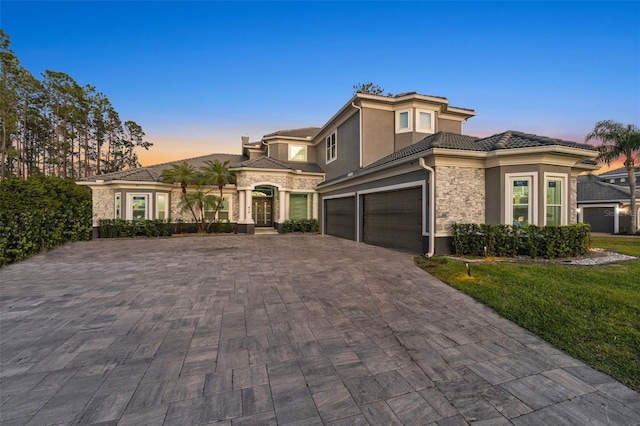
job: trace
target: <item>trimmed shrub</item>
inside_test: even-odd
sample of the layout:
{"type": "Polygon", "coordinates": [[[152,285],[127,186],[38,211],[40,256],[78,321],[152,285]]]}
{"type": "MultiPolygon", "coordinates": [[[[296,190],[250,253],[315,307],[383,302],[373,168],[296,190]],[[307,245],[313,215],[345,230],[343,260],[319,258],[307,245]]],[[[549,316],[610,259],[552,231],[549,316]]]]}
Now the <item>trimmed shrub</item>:
{"type": "Polygon", "coordinates": [[[8,177],[0,182],[0,267],[26,258],[41,251],[51,249],[70,241],[90,240],[92,230],[91,218],[92,213],[91,194],[87,189],[79,186],[73,181],[38,175],[25,180],[14,177],[8,177]]]}
{"type": "Polygon", "coordinates": [[[296,232],[303,233],[315,233],[319,232],[319,227],[317,219],[305,219],[303,220],[286,220],[283,224],[283,233],[292,233],[296,232]]]}
{"type": "Polygon", "coordinates": [[[550,259],[577,256],[587,252],[590,232],[590,225],[582,223],[565,226],[549,226],[541,227],[533,225],[524,226],[475,224],[453,224],[451,228],[454,248],[457,255],[474,256],[482,256],[486,247],[488,256],[513,257],[519,255],[525,255],[550,259]]]}

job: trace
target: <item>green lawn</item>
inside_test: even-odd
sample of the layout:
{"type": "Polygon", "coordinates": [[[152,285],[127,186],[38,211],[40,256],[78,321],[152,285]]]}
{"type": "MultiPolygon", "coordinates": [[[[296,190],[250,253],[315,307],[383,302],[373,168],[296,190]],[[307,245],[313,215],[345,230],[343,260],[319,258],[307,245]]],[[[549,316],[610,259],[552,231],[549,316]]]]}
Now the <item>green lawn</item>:
{"type": "MultiPolygon", "coordinates": [[[[471,277],[467,276],[464,263],[455,259],[435,257],[431,259],[417,258],[418,265],[443,281],[492,308],[501,315],[538,335],[558,348],[619,380],[636,391],[640,391],[640,260],[601,266],[574,266],[558,264],[520,263],[480,261],[471,265],[471,277]]],[[[592,246],[610,249],[629,255],[640,256],[640,239],[620,237],[592,237],[592,246]]]]}

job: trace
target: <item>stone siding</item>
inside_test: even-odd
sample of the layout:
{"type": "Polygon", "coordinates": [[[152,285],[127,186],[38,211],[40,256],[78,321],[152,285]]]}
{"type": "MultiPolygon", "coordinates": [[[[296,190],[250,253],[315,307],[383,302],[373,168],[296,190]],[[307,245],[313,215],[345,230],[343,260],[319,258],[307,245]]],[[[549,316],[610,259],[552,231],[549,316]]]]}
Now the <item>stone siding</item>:
{"type": "Polygon", "coordinates": [[[317,185],[325,179],[321,176],[309,176],[290,174],[274,174],[254,172],[242,172],[237,174],[237,187],[242,189],[247,188],[253,188],[257,185],[263,184],[276,186],[283,190],[287,191],[314,192],[317,185]]]}
{"type": "Polygon", "coordinates": [[[435,221],[436,235],[450,235],[450,225],[454,223],[485,223],[485,171],[481,169],[447,166],[440,166],[435,168],[436,174],[436,191],[436,214],[435,221]]]}
{"type": "Polygon", "coordinates": [[[99,219],[113,219],[115,216],[115,190],[108,188],[92,188],[92,204],[93,218],[92,216],[93,226],[99,226],[99,219]]]}

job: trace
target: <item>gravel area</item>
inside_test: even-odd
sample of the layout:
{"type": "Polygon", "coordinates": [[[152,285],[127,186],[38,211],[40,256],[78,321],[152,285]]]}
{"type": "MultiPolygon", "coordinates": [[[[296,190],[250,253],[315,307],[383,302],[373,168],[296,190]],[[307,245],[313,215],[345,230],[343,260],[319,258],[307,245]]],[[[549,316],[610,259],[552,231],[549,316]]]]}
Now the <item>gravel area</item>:
{"type": "Polygon", "coordinates": [[[587,265],[585,266],[599,265],[633,260],[637,259],[636,257],[600,249],[591,249],[588,255],[570,260],[565,260],[563,263],[574,265],[587,265]]]}

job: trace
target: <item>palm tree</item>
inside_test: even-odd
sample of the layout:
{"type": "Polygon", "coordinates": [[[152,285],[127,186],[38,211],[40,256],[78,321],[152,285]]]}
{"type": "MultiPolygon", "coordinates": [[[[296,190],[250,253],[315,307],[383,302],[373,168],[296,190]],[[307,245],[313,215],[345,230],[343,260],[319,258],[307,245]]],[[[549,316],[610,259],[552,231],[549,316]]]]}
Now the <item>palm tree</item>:
{"type": "Polygon", "coordinates": [[[161,176],[162,181],[166,183],[173,183],[180,182],[182,193],[181,204],[183,209],[190,209],[195,221],[198,222],[198,220],[191,201],[187,195],[187,186],[195,182],[197,173],[196,169],[185,161],[181,162],[183,163],[171,165],[171,169],[166,169],[162,171],[161,176]]]}
{"type": "Polygon", "coordinates": [[[199,232],[207,232],[213,219],[207,223],[206,216],[206,211],[209,211],[213,209],[218,205],[218,198],[208,193],[210,191],[205,191],[198,187],[195,191],[187,193],[181,200],[180,207],[184,209],[189,206],[196,206],[199,215],[195,217],[199,232]]]}
{"type": "Polygon", "coordinates": [[[201,170],[209,184],[217,185],[219,192],[218,202],[215,208],[214,215],[218,212],[223,200],[223,187],[227,184],[236,183],[236,176],[235,172],[229,169],[229,161],[221,162],[215,158],[214,162],[210,160],[205,162],[205,166],[201,167],[201,170]]]}
{"type": "Polygon", "coordinates": [[[631,220],[630,233],[635,235],[636,229],[636,188],[635,167],[636,163],[640,164],[640,130],[636,125],[630,124],[625,125],[621,123],[610,120],[604,120],[596,123],[594,129],[585,137],[585,141],[596,139],[601,141],[601,145],[597,147],[599,154],[597,160],[608,165],[622,156],[624,162],[624,166],[628,173],[628,179],[630,191],[630,208],[631,220]]]}

